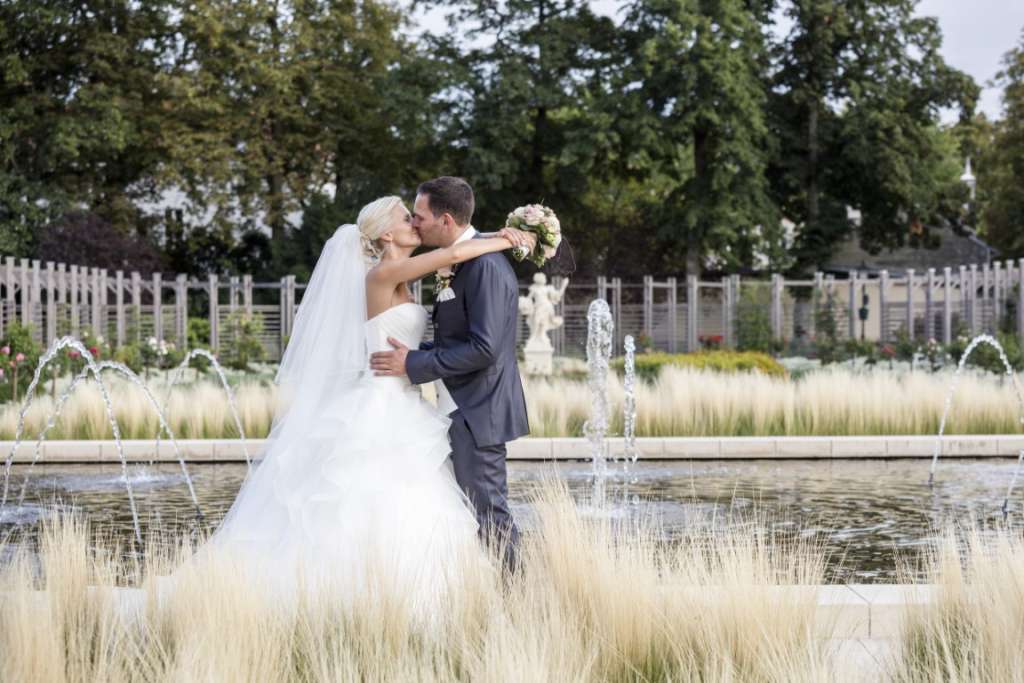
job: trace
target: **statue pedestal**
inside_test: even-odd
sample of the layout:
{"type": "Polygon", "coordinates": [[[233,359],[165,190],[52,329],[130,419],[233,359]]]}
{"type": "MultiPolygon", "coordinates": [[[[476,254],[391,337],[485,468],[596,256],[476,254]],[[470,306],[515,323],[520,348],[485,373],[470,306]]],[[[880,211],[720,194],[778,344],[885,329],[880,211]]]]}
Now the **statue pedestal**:
{"type": "Polygon", "coordinates": [[[527,375],[543,375],[548,376],[553,374],[554,368],[553,358],[554,354],[553,348],[548,340],[545,337],[543,340],[537,339],[530,339],[524,347],[525,370],[527,375]]]}
{"type": "Polygon", "coordinates": [[[526,375],[541,375],[548,376],[553,374],[553,350],[524,350],[526,375]]]}

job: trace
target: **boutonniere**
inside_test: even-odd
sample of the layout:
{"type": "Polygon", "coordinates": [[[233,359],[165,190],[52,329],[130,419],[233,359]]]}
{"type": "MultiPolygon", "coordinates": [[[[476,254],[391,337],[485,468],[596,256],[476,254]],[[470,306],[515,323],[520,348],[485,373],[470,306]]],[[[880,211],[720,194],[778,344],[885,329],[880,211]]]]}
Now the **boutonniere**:
{"type": "Polygon", "coordinates": [[[435,291],[435,299],[439,302],[449,301],[455,298],[455,294],[451,286],[454,275],[454,271],[450,268],[442,268],[436,272],[435,291]]]}

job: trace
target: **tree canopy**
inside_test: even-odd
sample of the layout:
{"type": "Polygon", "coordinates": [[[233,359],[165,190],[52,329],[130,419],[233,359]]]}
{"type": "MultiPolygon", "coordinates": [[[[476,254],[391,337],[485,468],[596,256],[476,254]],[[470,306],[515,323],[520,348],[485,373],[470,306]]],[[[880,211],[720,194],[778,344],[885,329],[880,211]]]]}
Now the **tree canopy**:
{"type": "Polygon", "coordinates": [[[993,124],[981,118],[974,127],[975,146],[967,151],[975,154],[979,193],[978,217],[985,236],[1005,257],[1024,258],[1024,30],[1020,42],[1005,54],[996,82],[1003,88],[1002,117],[993,124]]]}
{"type": "Polygon", "coordinates": [[[129,245],[149,244],[164,269],[192,274],[250,272],[260,277],[309,273],[326,238],[375,196],[396,193],[411,198],[418,182],[438,174],[464,175],[478,191],[477,225],[495,229],[518,204],[543,201],[558,212],[583,274],[673,274],[762,269],[812,271],[855,229],[866,248],[881,249],[934,238],[929,227],[978,225],[1007,253],[1024,254],[1021,235],[1024,140],[1024,43],[1008,53],[998,81],[1005,90],[1003,119],[990,123],[973,115],[978,85],[942,60],[938,22],[918,14],[916,0],[633,0],[614,18],[597,15],[585,0],[422,0],[416,5],[447,13],[451,28],[436,35],[420,33],[400,7],[383,0],[168,0],[91,2],[9,0],[0,4],[0,253],[27,256],[54,252],[52,235],[73,235],[61,258],[83,261],[94,256],[75,247],[74,232],[116,231],[129,245]],[[972,206],[958,177],[964,155],[975,156],[982,190],[972,206]],[[940,126],[940,110],[953,107],[962,113],[957,127],[940,126]],[[848,208],[860,213],[859,227],[848,219],[848,208]]]}

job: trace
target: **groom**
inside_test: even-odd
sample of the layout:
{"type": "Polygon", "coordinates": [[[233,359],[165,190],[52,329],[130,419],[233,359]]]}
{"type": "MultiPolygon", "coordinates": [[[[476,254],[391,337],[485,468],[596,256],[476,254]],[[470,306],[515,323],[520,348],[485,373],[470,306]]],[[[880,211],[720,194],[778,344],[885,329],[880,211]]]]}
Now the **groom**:
{"type": "MultiPolygon", "coordinates": [[[[529,432],[524,393],[517,366],[516,343],[518,292],[516,275],[504,254],[492,252],[457,266],[450,283],[455,298],[436,302],[433,310],[434,342],[421,344],[420,350],[409,350],[394,339],[388,340],[397,350],[371,354],[371,368],[379,375],[407,375],[415,385],[438,380],[438,407],[453,420],[449,432],[455,478],[474,505],[482,539],[503,544],[505,566],[514,571],[520,533],[511,515],[507,498],[506,443],[529,432]]],[[[472,188],[464,179],[444,176],[420,184],[414,206],[413,224],[426,246],[443,247],[474,237],[477,231],[470,225],[475,203],[472,188]]]]}

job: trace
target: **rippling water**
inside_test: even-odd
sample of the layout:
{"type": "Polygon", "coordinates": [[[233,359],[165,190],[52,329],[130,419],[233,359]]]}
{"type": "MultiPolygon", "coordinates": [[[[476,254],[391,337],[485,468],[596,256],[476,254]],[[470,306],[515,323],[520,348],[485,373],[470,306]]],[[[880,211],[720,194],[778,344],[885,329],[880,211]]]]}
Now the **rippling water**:
{"type": "MultiPolygon", "coordinates": [[[[861,582],[896,580],[897,557],[913,559],[928,543],[935,526],[953,519],[963,522],[1001,522],[1001,504],[1015,464],[1011,459],[965,460],[941,460],[933,489],[927,485],[929,460],[716,461],[637,463],[627,475],[617,474],[607,487],[611,514],[621,518],[654,517],[669,535],[686,525],[705,524],[710,519],[755,512],[775,527],[819,539],[829,549],[830,580],[861,582]]],[[[24,505],[6,509],[0,529],[31,533],[55,504],[83,510],[95,526],[131,537],[132,525],[127,496],[121,478],[120,465],[37,466],[30,476],[24,505]]],[[[144,530],[154,525],[163,529],[188,528],[196,517],[178,465],[152,465],[131,468],[133,485],[144,530]]],[[[593,485],[589,463],[514,463],[510,463],[510,494],[519,523],[528,531],[531,525],[530,495],[553,471],[563,478],[585,514],[610,514],[589,504],[593,485]]],[[[193,465],[190,469],[207,525],[216,525],[229,507],[245,475],[245,464],[193,465]]],[[[1011,503],[1011,524],[1017,525],[1024,497],[1024,485],[1011,503]]],[[[12,485],[15,501],[27,468],[15,466],[12,485]]]]}

